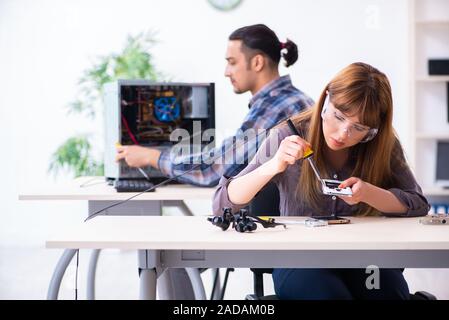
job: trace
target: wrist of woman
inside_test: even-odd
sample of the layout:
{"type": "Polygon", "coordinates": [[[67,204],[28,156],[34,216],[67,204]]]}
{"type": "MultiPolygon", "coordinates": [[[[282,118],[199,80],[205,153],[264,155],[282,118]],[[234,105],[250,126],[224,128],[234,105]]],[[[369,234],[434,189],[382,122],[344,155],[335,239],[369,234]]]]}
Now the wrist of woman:
{"type": "Polygon", "coordinates": [[[279,173],[281,172],[277,163],[274,158],[273,158],[263,164],[260,168],[260,172],[265,175],[270,176],[274,176],[279,173]]]}
{"type": "Polygon", "coordinates": [[[377,187],[367,182],[364,182],[366,186],[363,194],[363,198],[361,201],[371,206],[373,206],[373,196],[376,192],[377,187]]]}

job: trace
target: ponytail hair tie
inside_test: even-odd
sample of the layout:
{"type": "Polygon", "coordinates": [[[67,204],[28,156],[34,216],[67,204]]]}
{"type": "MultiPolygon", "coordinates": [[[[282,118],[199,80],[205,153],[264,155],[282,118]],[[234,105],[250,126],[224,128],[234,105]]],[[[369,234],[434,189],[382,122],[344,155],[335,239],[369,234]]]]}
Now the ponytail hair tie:
{"type": "Polygon", "coordinates": [[[286,48],[286,43],[280,42],[281,48],[281,50],[286,48]]]}

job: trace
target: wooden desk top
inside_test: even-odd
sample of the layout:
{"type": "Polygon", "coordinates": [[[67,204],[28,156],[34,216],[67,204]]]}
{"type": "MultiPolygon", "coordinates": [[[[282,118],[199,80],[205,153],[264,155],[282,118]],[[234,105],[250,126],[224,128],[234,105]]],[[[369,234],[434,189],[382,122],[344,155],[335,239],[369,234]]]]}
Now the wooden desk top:
{"type": "MultiPolygon", "coordinates": [[[[80,177],[65,185],[56,185],[52,187],[21,192],[20,191],[19,200],[91,200],[104,201],[125,200],[136,193],[117,193],[113,186],[108,185],[103,177],[80,177]]],[[[167,185],[157,188],[155,192],[151,192],[145,193],[132,200],[211,200],[214,194],[215,188],[204,188],[181,184],[167,185]]]]}
{"type": "MultiPolygon", "coordinates": [[[[252,233],[239,233],[230,228],[225,232],[208,222],[206,217],[195,217],[173,216],[168,217],[152,216],[130,216],[126,217],[114,216],[99,216],[85,223],[81,223],[68,230],[55,231],[46,243],[47,248],[98,248],[141,249],[208,250],[449,250],[449,226],[441,225],[437,226],[423,225],[419,223],[419,218],[396,218],[374,217],[351,218],[351,224],[311,228],[300,224],[288,225],[287,229],[280,227],[265,229],[259,225],[256,231],[252,233]]],[[[303,220],[303,217],[290,217],[281,219],[303,220]]]]}

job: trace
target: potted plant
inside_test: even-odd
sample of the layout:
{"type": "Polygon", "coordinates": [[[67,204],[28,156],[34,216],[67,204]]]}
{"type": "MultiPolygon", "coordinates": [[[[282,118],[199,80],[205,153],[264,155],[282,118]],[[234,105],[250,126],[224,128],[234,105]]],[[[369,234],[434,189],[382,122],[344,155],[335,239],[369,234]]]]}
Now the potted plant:
{"type": "MultiPolygon", "coordinates": [[[[69,114],[83,114],[88,120],[93,122],[99,116],[103,114],[101,101],[103,93],[103,88],[106,83],[119,79],[146,79],[154,81],[158,81],[162,78],[162,74],[156,71],[150,49],[155,44],[154,35],[151,31],[145,33],[141,33],[136,36],[128,36],[124,49],[118,54],[113,53],[106,56],[99,57],[97,62],[91,67],[85,70],[82,77],[78,80],[79,92],[78,99],[69,104],[67,107],[69,114]]],[[[75,177],[82,176],[100,176],[104,175],[104,165],[102,159],[96,159],[93,153],[92,142],[94,138],[94,134],[89,132],[68,138],[52,155],[48,171],[56,175],[63,170],[72,173],[75,177]]]]}

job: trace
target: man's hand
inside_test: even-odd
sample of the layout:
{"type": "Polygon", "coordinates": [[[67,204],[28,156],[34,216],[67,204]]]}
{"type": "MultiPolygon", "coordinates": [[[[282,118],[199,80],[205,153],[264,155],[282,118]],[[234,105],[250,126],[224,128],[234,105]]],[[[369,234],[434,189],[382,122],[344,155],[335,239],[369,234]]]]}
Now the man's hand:
{"type": "Polygon", "coordinates": [[[347,204],[352,205],[358,204],[360,202],[366,202],[367,198],[371,185],[371,184],[365,182],[359,178],[351,177],[344,181],[338,187],[344,189],[342,188],[350,187],[352,191],[352,197],[342,196],[338,197],[347,203],[347,204]]]}
{"type": "Polygon", "coordinates": [[[134,145],[130,146],[125,146],[117,145],[116,148],[117,152],[116,159],[117,162],[123,158],[130,167],[146,167],[150,165],[157,168],[157,163],[160,155],[160,151],[158,150],[134,145]]]}

